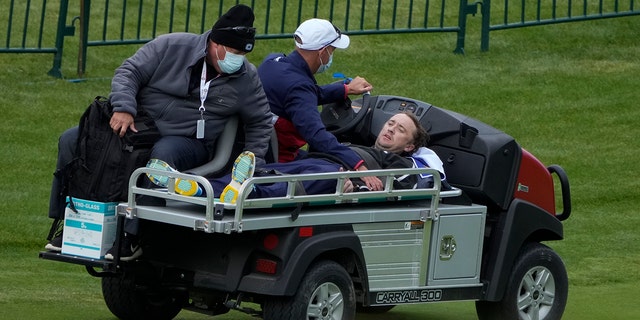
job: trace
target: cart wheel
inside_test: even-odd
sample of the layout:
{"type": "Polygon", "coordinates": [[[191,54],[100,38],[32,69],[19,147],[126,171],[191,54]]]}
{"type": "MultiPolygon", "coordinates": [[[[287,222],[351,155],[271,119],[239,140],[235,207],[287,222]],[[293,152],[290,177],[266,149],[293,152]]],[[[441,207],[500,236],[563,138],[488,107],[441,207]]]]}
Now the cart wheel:
{"type": "Polygon", "coordinates": [[[263,306],[263,316],[265,320],[324,319],[339,319],[350,320],[355,318],[356,304],[354,287],[350,276],[340,264],[332,261],[323,261],[312,266],[303,279],[295,295],[290,297],[268,299],[263,306]]]}
{"type": "Polygon", "coordinates": [[[552,320],[561,319],[566,305],[568,290],[568,280],[565,267],[560,257],[551,248],[539,243],[530,243],[522,248],[513,269],[502,301],[495,302],[481,301],[476,302],[476,311],[480,320],[491,319],[552,320]]]}
{"type": "Polygon", "coordinates": [[[182,307],[186,302],[186,295],[167,292],[153,292],[142,289],[144,287],[136,283],[134,274],[125,272],[122,276],[116,277],[106,277],[102,278],[102,290],[104,299],[107,306],[112,313],[120,319],[172,319],[181,311],[182,307]]]}

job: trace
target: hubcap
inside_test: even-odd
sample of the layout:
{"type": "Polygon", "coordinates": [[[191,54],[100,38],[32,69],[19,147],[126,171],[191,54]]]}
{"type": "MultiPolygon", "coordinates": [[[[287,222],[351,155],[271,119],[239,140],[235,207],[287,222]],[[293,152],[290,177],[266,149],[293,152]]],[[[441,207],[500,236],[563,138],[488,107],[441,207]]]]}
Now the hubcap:
{"type": "Polygon", "coordinates": [[[554,278],[550,270],[544,267],[539,266],[529,270],[525,275],[521,283],[517,300],[520,319],[527,320],[542,320],[548,315],[552,308],[556,291],[554,278]]]}
{"type": "Polygon", "coordinates": [[[344,308],[344,302],[342,293],[339,288],[339,287],[332,283],[328,282],[322,284],[313,292],[308,305],[307,314],[307,319],[337,320],[342,319],[344,308]]]}

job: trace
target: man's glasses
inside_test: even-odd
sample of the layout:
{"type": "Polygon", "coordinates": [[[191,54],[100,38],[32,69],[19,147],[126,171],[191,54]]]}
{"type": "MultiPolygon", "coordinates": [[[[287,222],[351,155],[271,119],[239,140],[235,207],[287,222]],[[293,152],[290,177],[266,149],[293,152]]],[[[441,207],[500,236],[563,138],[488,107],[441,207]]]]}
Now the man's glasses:
{"type": "Polygon", "coordinates": [[[256,32],[256,28],[252,27],[240,26],[236,26],[234,27],[226,27],[217,29],[215,30],[226,31],[233,31],[241,35],[247,35],[254,36],[256,32]]]}
{"type": "Polygon", "coordinates": [[[340,29],[334,25],[332,24],[337,34],[337,37],[326,44],[323,47],[329,46],[330,45],[339,39],[340,39],[342,34],[340,29]]]}

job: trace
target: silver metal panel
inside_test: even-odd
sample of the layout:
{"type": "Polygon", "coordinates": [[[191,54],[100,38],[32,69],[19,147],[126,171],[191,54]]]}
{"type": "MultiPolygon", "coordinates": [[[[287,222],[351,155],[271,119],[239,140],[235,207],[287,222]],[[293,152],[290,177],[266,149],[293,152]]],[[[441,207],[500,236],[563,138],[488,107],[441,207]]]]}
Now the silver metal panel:
{"type": "MultiPolygon", "coordinates": [[[[342,205],[333,205],[335,206],[315,207],[304,207],[295,221],[292,221],[291,216],[292,208],[283,209],[276,213],[271,212],[267,214],[245,211],[242,222],[242,231],[259,230],[274,228],[316,225],[325,225],[342,224],[384,222],[402,220],[420,220],[421,212],[427,209],[420,207],[408,207],[406,206],[402,209],[378,209],[364,206],[342,205]]],[[[217,220],[212,223],[219,223],[217,220]]]]}
{"type": "Polygon", "coordinates": [[[390,288],[416,287],[420,285],[421,274],[426,265],[423,252],[424,248],[424,229],[422,224],[417,227],[408,220],[383,223],[355,224],[353,229],[360,239],[365,259],[370,289],[375,290],[390,288]]]}
{"type": "Polygon", "coordinates": [[[169,208],[165,207],[147,206],[138,206],[132,209],[125,203],[123,203],[118,205],[118,213],[126,216],[130,218],[138,218],[176,225],[190,228],[201,231],[204,229],[205,217],[204,212],[198,208],[190,205],[183,204],[169,208]]]}
{"type": "Polygon", "coordinates": [[[474,213],[458,214],[441,214],[440,219],[433,224],[432,242],[433,246],[430,256],[430,268],[428,285],[458,285],[479,283],[483,239],[486,208],[479,206],[474,207],[481,210],[474,213]]]}

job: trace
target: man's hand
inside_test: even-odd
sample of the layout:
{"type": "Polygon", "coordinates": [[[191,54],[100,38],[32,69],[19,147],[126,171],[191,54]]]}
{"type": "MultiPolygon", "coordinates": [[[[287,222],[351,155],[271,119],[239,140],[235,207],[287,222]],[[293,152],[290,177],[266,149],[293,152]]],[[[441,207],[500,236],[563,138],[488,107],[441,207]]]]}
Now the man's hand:
{"type": "Polygon", "coordinates": [[[134,119],[132,115],[128,113],[124,112],[114,112],[110,120],[110,127],[112,128],[113,132],[117,134],[121,137],[123,137],[128,129],[132,130],[134,132],[138,132],[136,128],[135,129],[134,119]]]}
{"type": "Polygon", "coordinates": [[[353,182],[349,179],[345,179],[345,181],[343,187],[343,193],[350,193],[354,191],[354,187],[353,182]]]}
{"type": "Polygon", "coordinates": [[[350,95],[357,94],[355,95],[363,94],[367,92],[369,92],[373,89],[372,85],[363,78],[361,77],[356,77],[351,80],[351,81],[347,86],[348,89],[347,94],[350,95]]]}
{"type": "MultiPolygon", "coordinates": [[[[350,193],[354,191],[354,186],[353,182],[349,179],[345,179],[345,181],[343,185],[343,192],[346,193],[350,193]]],[[[339,170],[341,172],[345,171],[343,167],[340,167],[339,170]]]]}
{"type": "MultiPolygon", "coordinates": [[[[366,176],[360,178],[366,185],[371,191],[379,191],[383,190],[384,187],[382,182],[378,177],[374,176],[366,176]]],[[[359,171],[364,171],[368,170],[366,166],[362,165],[356,170],[359,171]]]]}

